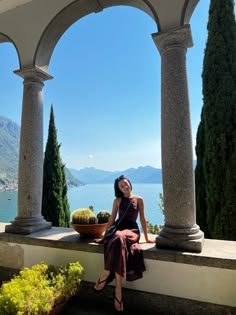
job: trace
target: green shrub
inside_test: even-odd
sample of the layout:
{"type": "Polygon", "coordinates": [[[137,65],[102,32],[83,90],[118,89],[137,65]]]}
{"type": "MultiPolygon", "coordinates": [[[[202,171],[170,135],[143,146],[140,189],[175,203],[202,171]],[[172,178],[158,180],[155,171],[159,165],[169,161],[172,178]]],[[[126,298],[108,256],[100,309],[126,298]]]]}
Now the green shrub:
{"type": "Polygon", "coordinates": [[[159,233],[159,228],[157,224],[154,225],[147,221],[147,229],[148,233],[155,234],[155,235],[159,233]]]}
{"type": "Polygon", "coordinates": [[[74,263],[70,263],[64,267],[57,267],[43,263],[35,265],[30,268],[25,268],[23,269],[9,281],[4,283],[0,289],[0,315],[38,315],[43,313],[48,314],[53,307],[68,300],[72,296],[78,293],[79,286],[81,281],[81,275],[83,274],[84,270],[79,261],[74,263]]]}

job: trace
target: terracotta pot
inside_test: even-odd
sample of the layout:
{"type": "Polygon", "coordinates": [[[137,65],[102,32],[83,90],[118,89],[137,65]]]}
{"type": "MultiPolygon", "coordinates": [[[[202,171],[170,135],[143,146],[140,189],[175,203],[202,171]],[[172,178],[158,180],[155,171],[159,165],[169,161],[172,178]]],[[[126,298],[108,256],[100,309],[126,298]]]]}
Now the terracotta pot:
{"type": "Polygon", "coordinates": [[[52,308],[52,310],[48,313],[41,313],[41,315],[57,315],[61,313],[64,309],[67,303],[67,301],[65,301],[65,302],[52,308]]]}
{"type": "Polygon", "coordinates": [[[61,313],[64,309],[66,305],[66,302],[62,304],[55,307],[50,311],[49,315],[57,315],[61,313]]]}
{"type": "Polygon", "coordinates": [[[84,238],[88,238],[92,237],[95,238],[101,238],[106,229],[108,223],[98,224],[87,224],[89,225],[83,224],[77,224],[71,223],[71,227],[80,234],[80,237],[84,238]]]}

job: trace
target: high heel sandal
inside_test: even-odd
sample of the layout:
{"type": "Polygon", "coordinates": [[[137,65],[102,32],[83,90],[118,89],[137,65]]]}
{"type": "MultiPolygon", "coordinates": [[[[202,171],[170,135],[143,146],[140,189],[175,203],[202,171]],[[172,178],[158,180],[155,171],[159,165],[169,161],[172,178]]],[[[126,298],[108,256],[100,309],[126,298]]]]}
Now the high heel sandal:
{"type": "Polygon", "coordinates": [[[123,300],[122,299],[119,301],[115,294],[115,291],[113,297],[114,295],[114,308],[116,313],[124,313],[123,304],[123,300]],[[117,309],[115,305],[115,301],[116,302],[119,304],[120,310],[117,309]]]}

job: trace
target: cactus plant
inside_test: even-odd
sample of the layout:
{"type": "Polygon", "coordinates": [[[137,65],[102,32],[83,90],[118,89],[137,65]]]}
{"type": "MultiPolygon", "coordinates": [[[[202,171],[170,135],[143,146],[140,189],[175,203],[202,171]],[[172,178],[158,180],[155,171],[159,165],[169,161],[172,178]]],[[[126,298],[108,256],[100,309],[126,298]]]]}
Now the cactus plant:
{"type": "Polygon", "coordinates": [[[87,208],[81,208],[74,210],[72,213],[72,223],[75,224],[89,224],[89,220],[92,216],[93,217],[97,218],[96,217],[91,209],[87,208]]]}
{"type": "Polygon", "coordinates": [[[98,222],[99,224],[103,223],[107,223],[109,221],[110,215],[111,215],[109,211],[105,210],[101,210],[97,215],[98,222]]]}
{"type": "Polygon", "coordinates": [[[72,220],[71,224],[72,228],[79,233],[81,238],[101,238],[106,229],[107,223],[111,214],[108,211],[104,210],[100,211],[96,216],[92,210],[91,209],[91,205],[89,208],[85,208],[74,210],[74,212],[72,212],[72,220]]]}
{"type": "Polygon", "coordinates": [[[97,217],[93,216],[94,217],[90,217],[89,220],[89,224],[98,224],[98,221],[97,217]]]}
{"type": "Polygon", "coordinates": [[[94,212],[94,207],[95,206],[91,205],[90,204],[89,209],[94,212]]]}

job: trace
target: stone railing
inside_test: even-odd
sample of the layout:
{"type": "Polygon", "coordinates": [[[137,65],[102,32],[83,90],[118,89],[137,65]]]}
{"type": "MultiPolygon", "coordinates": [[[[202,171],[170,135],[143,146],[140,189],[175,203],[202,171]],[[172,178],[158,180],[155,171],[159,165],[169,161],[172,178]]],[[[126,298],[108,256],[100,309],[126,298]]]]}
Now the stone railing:
{"type": "MultiPolygon", "coordinates": [[[[132,282],[124,281],[123,286],[130,292],[140,295],[139,303],[144,298],[153,301],[152,307],[165,311],[165,307],[175,307],[175,314],[236,314],[236,242],[213,240],[205,239],[202,253],[194,253],[157,249],[154,244],[147,244],[141,240],[141,244],[144,254],[146,270],[142,279],[132,282]]],[[[53,228],[24,236],[22,235],[4,233],[6,224],[0,223],[0,269],[3,275],[12,271],[31,266],[42,261],[57,265],[79,260],[85,269],[83,280],[88,286],[95,282],[103,269],[103,246],[96,244],[91,241],[80,239],[79,234],[70,228],[53,228]]]]}

